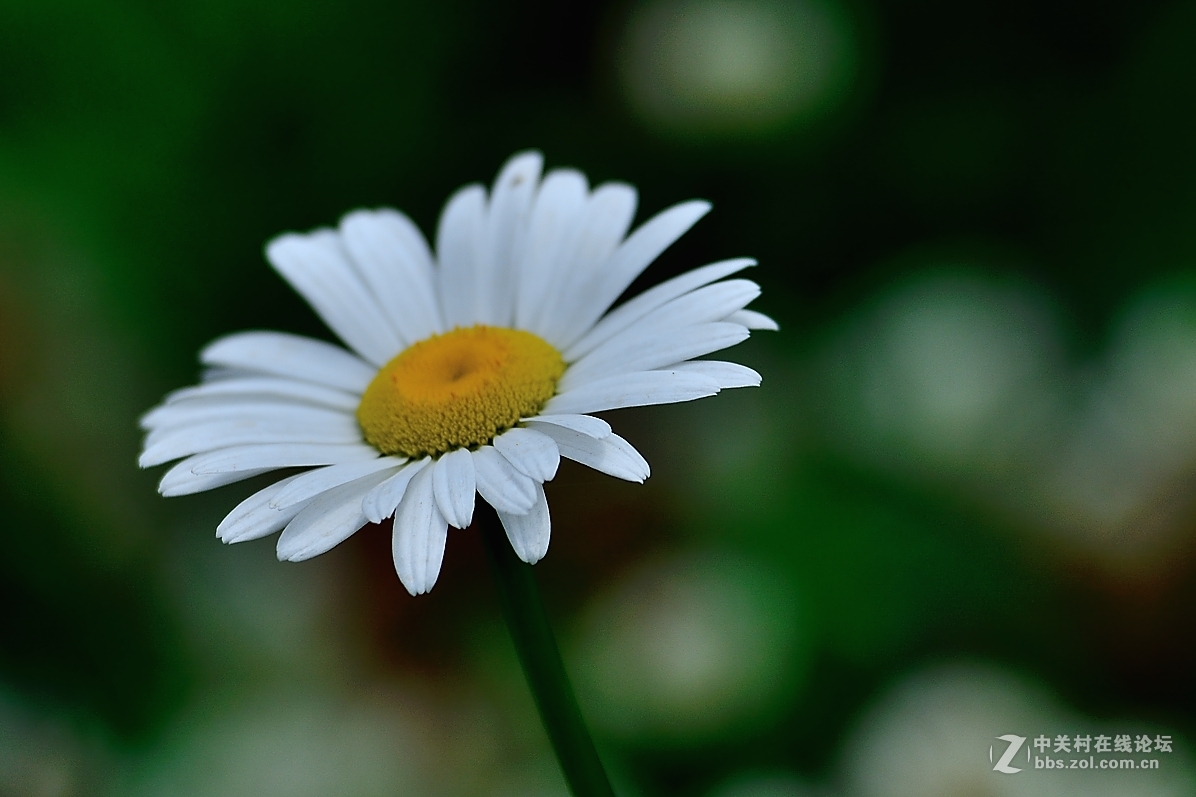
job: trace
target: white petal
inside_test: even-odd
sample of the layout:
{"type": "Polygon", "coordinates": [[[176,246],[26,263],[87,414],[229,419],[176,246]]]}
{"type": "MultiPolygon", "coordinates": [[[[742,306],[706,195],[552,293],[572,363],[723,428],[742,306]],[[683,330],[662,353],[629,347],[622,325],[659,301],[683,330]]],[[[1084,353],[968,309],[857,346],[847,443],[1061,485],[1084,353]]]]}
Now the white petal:
{"type": "Polygon", "coordinates": [[[711,378],[722,388],[758,387],[762,380],[760,374],[752,369],[736,363],[719,361],[694,360],[670,366],[667,370],[679,371],[685,373],[699,374],[711,378]]]}
{"type": "Polygon", "coordinates": [[[556,441],[562,456],[621,479],[642,483],[650,474],[648,463],[626,440],[614,433],[599,440],[563,427],[544,429],[556,441]]]}
{"type": "Polygon", "coordinates": [[[293,378],[349,391],[358,395],[362,394],[376,374],[376,369],[352,354],[334,345],[313,339],[279,332],[254,331],[233,334],[214,341],[201,352],[200,359],[204,364],[251,370],[265,374],[293,378]]]}
{"type": "Polygon", "coordinates": [[[379,523],[393,515],[403,498],[412,478],[432,462],[430,458],[425,458],[408,464],[392,476],[369,492],[363,500],[363,512],[372,523],[379,523]]]}
{"type": "Polygon", "coordinates": [[[242,471],[235,471],[213,474],[196,474],[192,470],[193,457],[177,464],[165,473],[159,483],[158,489],[160,494],[166,497],[173,497],[192,494],[216,488],[268,472],[270,468],[242,471]]]}
{"type": "Polygon", "coordinates": [[[406,460],[402,458],[384,456],[374,459],[327,466],[301,474],[290,481],[287,487],[279,492],[269,503],[275,508],[283,508],[303,502],[326,491],[379,471],[389,470],[387,477],[394,474],[406,460]]]}
{"type": "Polygon", "coordinates": [[[386,316],[407,345],[444,331],[435,284],[435,276],[432,254],[421,232],[406,215],[391,209],[354,211],[341,219],[340,228],[343,242],[386,316]]]}
{"type": "Polygon", "coordinates": [[[684,402],[714,395],[720,390],[717,382],[707,376],[674,371],[650,371],[617,375],[596,381],[554,397],[547,402],[542,415],[596,412],[627,407],[684,402]]]}
{"type": "Polygon", "coordinates": [[[479,185],[470,185],[461,189],[450,198],[442,214],[438,228],[436,248],[439,265],[437,274],[440,300],[446,328],[472,326],[476,321],[476,293],[481,265],[481,251],[486,231],[486,191],[479,185]]]}
{"type": "Polygon", "coordinates": [[[229,379],[250,378],[260,377],[262,374],[256,370],[240,368],[236,368],[220,366],[205,368],[201,374],[201,383],[217,382],[229,379]]]}
{"type": "Polygon", "coordinates": [[[643,341],[657,339],[666,334],[679,334],[683,329],[723,320],[731,313],[745,306],[759,295],[760,291],[758,284],[748,280],[736,279],[711,284],[688,293],[655,309],[576,360],[571,370],[584,371],[595,362],[620,358],[623,352],[639,349],[643,341]]]}
{"type": "Polygon", "coordinates": [[[166,396],[163,403],[170,405],[185,401],[232,397],[259,398],[267,397],[282,398],[351,412],[355,412],[360,402],[360,396],[308,382],[272,377],[226,378],[174,391],[166,396]]]}
{"type": "Polygon", "coordinates": [[[779,326],[776,321],[764,314],[751,310],[743,309],[729,315],[725,320],[729,322],[741,324],[751,330],[758,330],[779,331],[779,326]]]}
{"type": "Polygon", "coordinates": [[[528,231],[523,244],[516,300],[516,327],[535,332],[540,329],[540,320],[546,311],[546,305],[555,298],[554,288],[564,280],[563,269],[578,231],[585,218],[588,184],[584,175],[574,170],[558,169],[548,173],[539,188],[531,211],[528,231]]]}
{"type": "Polygon", "coordinates": [[[368,522],[361,509],[363,496],[387,476],[384,472],[371,474],[329,490],[313,498],[286,527],[277,543],[277,555],[279,560],[297,562],[306,560],[326,552],[349,537],[368,522]]]}
{"type": "Polygon", "coordinates": [[[539,326],[545,339],[562,347],[574,338],[575,308],[589,306],[589,292],[603,280],[609,259],[626,233],[633,219],[637,203],[636,189],[624,184],[608,183],[597,188],[587,202],[584,221],[574,240],[572,251],[553,290],[553,300],[547,304],[539,326]]]}
{"type": "Polygon", "coordinates": [[[538,151],[515,154],[504,166],[494,183],[487,214],[486,239],[479,254],[482,264],[479,271],[475,299],[477,309],[476,322],[507,327],[513,324],[515,298],[520,263],[532,205],[544,159],[538,151]]]}
{"type": "Polygon", "coordinates": [[[703,286],[748,267],[756,265],[756,260],[749,258],[737,258],[711,264],[687,272],[647,290],[617,307],[604,317],[588,332],[564,353],[566,361],[575,362],[583,356],[656,309],[677,298],[703,286]]]}
{"type": "Polygon", "coordinates": [[[555,444],[551,438],[539,432],[529,429],[517,427],[511,429],[495,438],[493,442],[494,447],[519,471],[539,482],[549,481],[554,477],[559,464],[559,453],[555,444]]]}
{"type": "Polygon", "coordinates": [[[558,389],[565,393],[588,384],[620,373],[652,370],[736,345],[749,337],[749,332],[741,325],[722,322],[713,322],[660,332],[635,339],[622,340],[622,346],[617,349],[612,347],[614,339],[569,368],[558,384],[558,389]]]}
{"type": "Polygon", "coordinates": [[[524,514],[532,508],[536,497],[536,481],[516,470],[512,464],[492,446],[482,446],[472,454],[475,468],[477,490],[484,500],[498,511],[513,514],[524,514]]]}
{"type": "Polygon", "coordinates": [[[447,536],[447,523],[437,508],[432,486],[433,469],[423,468],[411,482],[395,516],[392,544],[392,552],[397,575],[411,595],[427,593],[437,580],[441,567],[447,536]]]}
{"type": "Polygon", "coordinates": [[[138,459],[140,467],[151,467],[183,457],[235,446],[289,444],[347,445],[361,442],[360,430],[344,419],[316,424],[298,425],[287,419],[276,421],[249,418],[240,420],[208,422],[156,430],[147,437],[144,451],[138,459]]]}
{"type": "Polygon", "coordinates": [[[186,460],[183,464],[190,463],[190,469],[197,475],[267,470],[291,467],[310,467],[371,459],[378,457],[377,450],[367,445],[278,444],[274,445],[251,445],[232,447],[197,455],[186,460]]]}
{"type": "MultiPolygon", "coordinates": [[[[297,443],[358,443],[361,439],[360,427],[355,427],[349,415],[338,418],[310,418],[301,425],[286,416],[276,419],[258,414],[241,415],[224,413],[207,418],[201,418],[154,428],[145,436],[146,455],[152,448],[178,440],[181,446],[184,440],[195,439],[196,451],[209,451],[231,443],[221,443],[215,439],[223,436],[270,437],[297,443]]],[[[281,442],[276,439],[261,442],[281,442]]],[[[162,462],[176,457],[165,457],[162,462]]]]}
{"type": "Polygon", "coordinates": [[[467,449],[457,449],[440,457],[434,465],[433,478],[433,491],[441,514],[451,526],[464,529],[470,525],[475,503],[475,476],[472,456],[467,449]]]}
{"type": "Polygon", "coordinates": [[[571,324],[558,339],[560,349],[566,349],[589,329],[645,268],[710,210],[709,202],[695,200],[677,205],[658,214],[642,225],[623,242],[603,265],[592,282],[579,291],[578,297],[583,303],[571,309],[571,324]]]}
{"type": "Polygon", "coordinates": [[[524,423],[531,424],[531,428],[536,428],[535,424],[550,424],[567,428],[598,439],[605,437],[611,433],[611,427],[606,421],[589,415],[571,414],[562,414],[558,415],[542,415],[531,418],[523,419],[524,423]]]}
{"type": "Polygon", "coordinates": [[[353,419],[353,415],[345,411],[281,399],[238,396],[217,396],[182,401],[171,404],[160,405],[144,415],[140,420],[140,425],[146,429],[162,429],[179,427],[208,422],[258,419],[275,420],[294,419],[297,426],[309,422],[345,422],[353,419]]]}
{"type": "Polygon", "coordinates": [[[306,502],[297,503],[282,509],[271,506],[272,499],[302,474],[279,481],[255,493],[236,506],[219,525],[216,532],[218,538],[228,544],[258,539],[279,531],[302,510],[306,502]]]}
{"type": "Polygon", "coordinates": [[[288,233],[274,239],[266,246],[266,256],[275,269],[299,292],[332,330],[352,348],[369,361],[379,366],[385,364],[403,348],[403,343],[351,262],[336,232],[322,228],[305,235],[288,233]]]}
{"type": "Polygon", "coordinates": [[[551,527],[548,505],[542,484],[535,484],[536,498],[534,505],[528,512],[521,514],[513,514],[497,511],[511,545],[520,559],[529,564],[536,564],[546,553],[549,546],[551,527]]]}

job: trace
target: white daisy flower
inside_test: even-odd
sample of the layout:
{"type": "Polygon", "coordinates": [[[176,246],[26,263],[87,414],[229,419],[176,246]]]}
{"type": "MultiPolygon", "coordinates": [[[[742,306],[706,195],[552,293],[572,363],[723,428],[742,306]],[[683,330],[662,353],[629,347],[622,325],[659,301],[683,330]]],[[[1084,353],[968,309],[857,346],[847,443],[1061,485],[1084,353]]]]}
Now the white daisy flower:
{"type": "Polygon", "coordinates": [[[241,502],[220,524],[216,535],[230,544],[282,532],[276,547],[280,560],[301,561],[326,552],[368,523],[393,517],[393,553],[397,574],[412,595],[431,590],[440,572],[448,527],[467,528],[472,520],[476,492],[495,509],[518,557],[533,564],[547,553],[551,526],[543,483],[553,479],[562,456],[624,480],[642,482],[650,473],[644,457],[592,412],[692,400],[732,387],[757,386],[761,376],[741,364],[693,359],[739,343],[754,329],[777,329],[771,318],[745,308],[760,292],[755,282],[727,277],[755,263],[746,257],[714,263],[673,278],[606,312],[647,265],[711,209],[706,201],[689,201],[665,210],[626,236],[638,203],[634,187],[610,182],[591,190],[584,175],[568,168],[542,174],[541,154],[519,153],[502,168],[488,197],[482,185],[465,186],[450,198],[440,218],[435,255],[411,219],[392,209],[354,211],[336,228],[280,235],[265,247],[268,260],[350,349],[282,332],[248,331],[218,339],[200,353],[207,370],[202,384],[174,392],[140,420],[148,435],[138,464],[147,468],[181,458],[162,478],[158,489],[165,497],[195,493],[283,468],[311,468],[276,482],[241,502]]]}

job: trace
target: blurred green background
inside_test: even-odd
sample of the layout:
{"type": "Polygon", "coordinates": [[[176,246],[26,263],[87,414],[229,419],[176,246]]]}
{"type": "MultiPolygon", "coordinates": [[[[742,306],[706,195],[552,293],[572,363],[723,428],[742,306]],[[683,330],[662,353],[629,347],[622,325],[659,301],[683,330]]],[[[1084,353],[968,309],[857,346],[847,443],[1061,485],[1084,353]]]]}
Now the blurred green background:
{"type": "Polygon", "coordinates": [[[386,530],[372,527],[308,564],[277,564],[270,540],[224,548],[212,532],[252,483],[170,501],[156,496],[157,473],[136,470],[137,417],[168,390],[196,381],[198,347],[226,331],[266,327],[329,338],[315,316],[263,262],[262,244],[278,232],[331,224],[353,207],[399,206],[430,233],[446,196],[464,182],[490,181],[510,152],[535,146],[549,163],[639,186],[642,218],[684,198],[710,198],[715,211],[645,274],[633,291],[712,260],[749,254],[780,333],[759,333],[732,354],[764,373],[764,387],[680,406],[611,413],[610,421],[652,462],[654,477],[639,487],[566,465],[551,486],[553,550],[537,568],[581,696],[623,794],[733,797],[1195,794],[1196,681],[1196,4],[1152,0],[1074,3],[979,0],[666,0],[554,3],[215,0],[201,4],[0,1],[0,796],[560,795],[565,793],[502,627],[479,544],[470,531],[451,535],[441,580],[429,597],[409,598],[393,575],[386,530]],[[1171,734],[1176,746],[1157,772],[995,775],[984,752],[994,735],[1109,733],[1171,734]]]}

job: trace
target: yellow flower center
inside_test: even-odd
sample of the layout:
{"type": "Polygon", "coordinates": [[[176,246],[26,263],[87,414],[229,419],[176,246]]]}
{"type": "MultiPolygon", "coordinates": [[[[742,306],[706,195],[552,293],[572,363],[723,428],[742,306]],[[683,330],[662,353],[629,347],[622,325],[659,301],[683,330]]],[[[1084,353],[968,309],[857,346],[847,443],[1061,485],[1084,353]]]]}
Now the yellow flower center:
{"type": "Polygon", "coordinates": [[[410,346],[385,365],[367,387],[356,414],[367,441],[383,453],[417,457],[484,445],[522,418],[538,413],[553,394],[566,365],[558,351],[536,335],[525,331],[479,325],[436,335],[410,346]]]}

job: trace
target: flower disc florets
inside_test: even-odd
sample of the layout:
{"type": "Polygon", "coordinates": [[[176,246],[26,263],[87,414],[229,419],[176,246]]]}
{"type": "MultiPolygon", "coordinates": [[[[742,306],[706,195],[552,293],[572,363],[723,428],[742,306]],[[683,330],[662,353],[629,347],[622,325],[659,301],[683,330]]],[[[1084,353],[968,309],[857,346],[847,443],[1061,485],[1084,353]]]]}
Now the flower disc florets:
{"type": "Polygon", "coordinates": [[[524,417],[535,416],[553,394],[566,366],[559,352],[535,334],[520,330],[479,325],[435,335],[411,346],[384,366],[366,389],[356,414],[367,441],[383,453],[415,458],[484,445],[524,417]]]}

